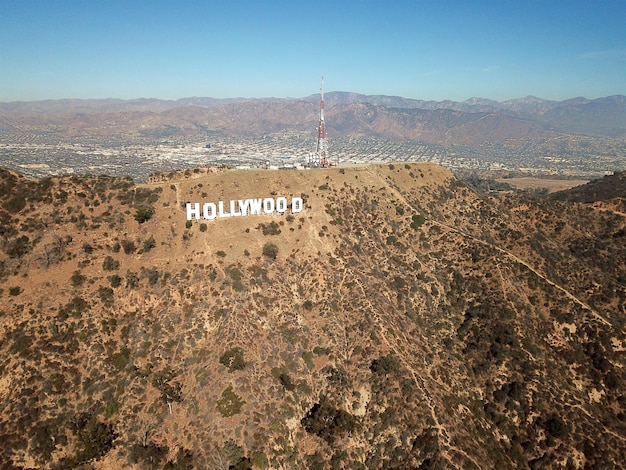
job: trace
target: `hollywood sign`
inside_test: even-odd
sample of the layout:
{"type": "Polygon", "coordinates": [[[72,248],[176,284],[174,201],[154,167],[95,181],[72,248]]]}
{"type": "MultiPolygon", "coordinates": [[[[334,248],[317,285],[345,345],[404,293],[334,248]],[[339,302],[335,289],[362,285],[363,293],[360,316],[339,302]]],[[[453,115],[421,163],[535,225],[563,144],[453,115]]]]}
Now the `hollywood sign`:
{"type": "Polygon", "coordinates": [[[223,201],[214,202],[198,203],[186,202],[186,213],[188,221],[204,219],[207,220],[213,220],[217,218],[223,218],[277,213],[284,214],[290,206],[292,215],[303,211],[303,201],[301,197],[292,197],[290,205],[286,197],[278,197],[276,198],[259,198],[232,200],[227,204],[223,201]]]}

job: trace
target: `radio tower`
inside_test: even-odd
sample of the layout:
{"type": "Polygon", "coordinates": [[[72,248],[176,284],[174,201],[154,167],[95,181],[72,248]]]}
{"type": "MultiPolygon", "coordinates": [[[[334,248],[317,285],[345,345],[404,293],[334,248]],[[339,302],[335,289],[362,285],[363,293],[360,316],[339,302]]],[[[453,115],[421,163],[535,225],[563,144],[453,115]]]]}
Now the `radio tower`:
{"type": "Polygon", "coordinates": [[[323,78],[322,74],[321,83],[321,90],[320,109],[318,131],[317,147],[316,152],[319,159],[319,163],[320,167],[325,168],[330,166],[331,164],[327,157],[327,142],[325,126],[324,115],[324,99],[323,78]]]}

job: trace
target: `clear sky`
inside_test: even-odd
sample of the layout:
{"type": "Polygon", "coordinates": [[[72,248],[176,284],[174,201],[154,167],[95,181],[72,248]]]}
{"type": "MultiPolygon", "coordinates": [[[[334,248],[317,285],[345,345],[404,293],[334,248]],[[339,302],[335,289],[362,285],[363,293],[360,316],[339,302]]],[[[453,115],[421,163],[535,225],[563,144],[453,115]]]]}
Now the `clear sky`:
{"type": "Polygon", "coordinates": [[[530,95],[557,100],[580,96],[591,98],[626,93],[626,0],[364,0],[336,1],[230,0],[169,1],[151,0],[0,0],[0,101],[70,98],[150,98],[173,99],[192,96],[229,97],[304,97],[318,92],[321,73],[325,75],[325,90],[401,96],[414,99],[463,100],[477,96],[501,101],[530,95]]]}

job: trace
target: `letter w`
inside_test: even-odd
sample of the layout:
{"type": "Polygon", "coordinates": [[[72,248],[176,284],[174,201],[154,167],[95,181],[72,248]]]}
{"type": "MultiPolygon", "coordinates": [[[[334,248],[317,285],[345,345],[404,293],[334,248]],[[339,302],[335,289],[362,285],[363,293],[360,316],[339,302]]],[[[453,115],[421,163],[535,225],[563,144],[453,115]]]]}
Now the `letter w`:
{"type": "Polygon", "coordinates": [[[258,199],[249,199],[245,201],[249,203],[250,210],[250,214],[253,215],[260,215],[262,206],[262,199],[260,198],[258,199]]]}

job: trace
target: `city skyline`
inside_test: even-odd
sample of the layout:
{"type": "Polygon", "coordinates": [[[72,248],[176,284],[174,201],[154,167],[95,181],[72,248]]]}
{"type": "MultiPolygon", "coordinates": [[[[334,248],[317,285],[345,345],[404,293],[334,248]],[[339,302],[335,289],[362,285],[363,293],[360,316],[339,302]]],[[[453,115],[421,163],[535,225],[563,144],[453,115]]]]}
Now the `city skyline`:
{"type": "Polygon", "coordinates": [[[69,98],[174,99],[195,96],[222,98],[304,97],[318,92],[320,75],[325,74],[326,91],[346,91],[374,95],[393,95],[416,99],[461,101],[477,96],[501,101],[532,95],[547,99],[559,100],[580,96],[592,98],[626,93],[626,36],[623,26],[626,2],[617,0],[599,2],[526,0],[513,4],[487,1],[468,3],[462,2],[375,1],[319,2],[308,4],[280,1],[269,4],[242,0],[208,5],[203,2],[111,2],[49,1],[4,2],[0,9],[0,102],[69,98]]]}

